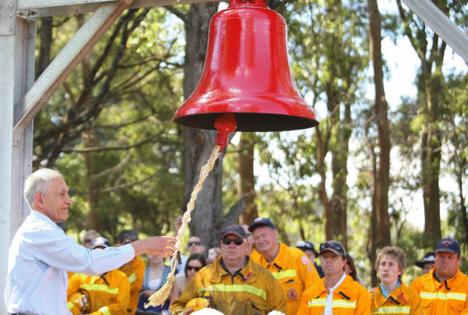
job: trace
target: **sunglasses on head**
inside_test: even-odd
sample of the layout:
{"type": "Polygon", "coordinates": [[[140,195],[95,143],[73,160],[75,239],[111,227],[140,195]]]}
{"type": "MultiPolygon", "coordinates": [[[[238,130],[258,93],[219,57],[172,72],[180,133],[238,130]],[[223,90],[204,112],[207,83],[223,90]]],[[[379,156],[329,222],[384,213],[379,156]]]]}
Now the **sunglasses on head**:
{"type": "Polygon", "coordinates": [[[199,271],[202,267],[197,266],[193,266],[187,265],[186,270],[187,268],[187,271],[193,270],[195,271],[199,271]]]}
{"type": "Polygon", "coordinates": [[[333,242],[328,242],[320,244],[320,251],[324,250],[325,249],[332,249],[340,253],[344,252],[344,250],[340,244],[333,242]]]}
{"type": "Polygon", "coordinates": [[[225,245],[230,245],[231,243],[235,243],[234,244],[239,246],[240,245],[243,243],[243,240],[239,238],[232,239],[228,238],[223,238],[222,243],[225,245]]]}
{"type": "Polygon", "coordinates": [[[200,246],[201,244],[202,243],[198,241],[194,241],[192,242],[188,242],[188,247],[195,246],[200,246]]]}

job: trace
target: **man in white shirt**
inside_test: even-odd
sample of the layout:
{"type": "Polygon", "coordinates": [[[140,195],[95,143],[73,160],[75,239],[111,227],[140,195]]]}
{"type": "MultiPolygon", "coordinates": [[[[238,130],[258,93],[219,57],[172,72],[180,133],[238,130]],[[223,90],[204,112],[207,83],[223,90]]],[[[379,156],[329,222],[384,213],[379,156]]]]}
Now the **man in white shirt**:
{"type": "Polygon", "coordinates": [[[66,305],[67,271],[91,274],[100,274],[117,268],[139,255],[146,253],[151,255],[170,256],[174,251],[175,237],[151,237],[143,240],[139,240],[120,247],[110,247],[104,250],[90,250],[78,244],[64,233],[57,223],[65,221],[68,217],[71,200],[68,194],[68,188],[61,174],[55,170],[43,168],[30,175],[25,183],[24,196],[31,209],[31,213],[25,220],[16,233],[9,250],[7,283],[4,295],[8,313],[17,314],[54,315],[71,314],[66,305]]]}

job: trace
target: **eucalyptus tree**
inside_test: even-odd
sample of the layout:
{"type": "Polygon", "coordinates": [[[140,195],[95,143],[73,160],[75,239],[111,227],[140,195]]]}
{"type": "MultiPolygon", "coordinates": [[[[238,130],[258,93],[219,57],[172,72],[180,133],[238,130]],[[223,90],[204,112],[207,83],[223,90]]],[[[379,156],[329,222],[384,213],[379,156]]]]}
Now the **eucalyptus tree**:
{"type": "MultiPolygon", "coordinates": [[[[168,16],[164,9],[127,10],[96,46],[92,54],[73,72],[36,120],[34,142],[35,166],[59,167],[70,182],[76,203],[71,210],[74,214],[69,225],[77,229],[94,228],[112,237],[122,227],[135,227],[148,234],[170,229],[181,197],[167,192],[180,190],[181,181],[178,175],[181,156],[181,143],[177,138],[177,131],[170,121],[181,96],[180,82],[182,45],[174,32],[169,32],[165,26],[168,16]]],[[[79,15],[64,19],[55,19],[51,30],[40,28],[38,52],[44,55],[37,67],[41,72],[48,60],[71,36],[87,17],[79,15]]]]}
{"type": "Polygon", "coordinates": [[[352,106],[359,103],[364,73],[367,63],[367,45],[366,30],[364,1],[352,1],[330,0],[323,1],[307,0],[298,0],[285,6],[290,9],[287,18],[290,28],[289,35],[292,49],[291,53],[294,63],[294,74],[298,86],[303,95],[317,108],[321,106],[326,108],[327,116],[322,119],[314,134],[316,145],[316,165],[320,178],[318,194],[324,210],[326,239],[338,239],[347,244],[347,200],[348,186],[346,182],[348,171],[349,142],[352,134],[353,127],[352,106]],[[331,193],[328,185],[329,169],[331,169],[331,193]],[[330,164],[326,159],[330,154],[330,164]]]}
{"type": "MultiPolygon", "coordinates": [[[[446,109],[443,99],[444,83],[443,65],[447,44],[435,33],[421,20],[403,7],[401,0],[397,1],[404,34],[409,40],[421,63],[417,78],[418,93],[417,100],[420,113],[416,118],[418,122],[420,133],[421,188],[422,186],[425,217],[425,225],[424,230],[428,244],[434,244],[441,236],[440,209],[440,194],[439,179],[440,175],[443,132],[440,119],[446,109]]],[[[466,27],[466,9],[463,1],[449,0],[438,0],[434,2],[440,10],[462,26],[466,27]]]]}

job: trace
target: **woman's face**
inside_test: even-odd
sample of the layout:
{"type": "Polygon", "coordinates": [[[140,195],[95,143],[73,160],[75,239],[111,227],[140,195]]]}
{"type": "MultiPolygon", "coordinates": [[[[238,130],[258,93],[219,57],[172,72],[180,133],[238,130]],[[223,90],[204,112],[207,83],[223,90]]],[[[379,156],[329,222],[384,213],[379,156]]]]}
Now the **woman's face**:
{"type": "Polygon", "coordinates": [[[151,265],[158,265],[162,263],[163,259],[161,256],[154,255],[150,255],[149,257],[148,255],[148,259],[151,265]]]}
{"type": "Polygon", "coordinates": [[[203,267],[201,262],[197,260],[194,259],[187,262],[186,269],[186,274],[188,279],[191,280],[199,270],[203,267]]]}

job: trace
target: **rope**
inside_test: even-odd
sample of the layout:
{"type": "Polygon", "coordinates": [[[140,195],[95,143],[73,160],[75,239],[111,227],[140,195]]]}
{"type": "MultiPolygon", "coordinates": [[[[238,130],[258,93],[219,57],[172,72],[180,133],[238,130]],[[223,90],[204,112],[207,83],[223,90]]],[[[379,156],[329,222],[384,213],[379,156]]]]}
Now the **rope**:
{"type": "Polygon", "coordinates": [[[175,245],[176,249],[171,258],[171,271],[165,284],[157,291],[150,296],[147,303],[146,302],[145,307],[152,306],[157,306],[163,304],[168,298],[171,292],[175,278],[175,273],[177,265],[177,256],[180,251],[180,244],[182,240],[183,233],[187,227],[191,219],[191,214],[194,209],[198,194],[202,190],[204,182],[213,169],[216,161],[221,154],[220,146],[216,145],[212,151],[209,159],[201,169],[199,179],[193,190],[189,201],[187,205],[187,209],[183,215],[182,219],[182,223],[177,233],[175,245]]]}

